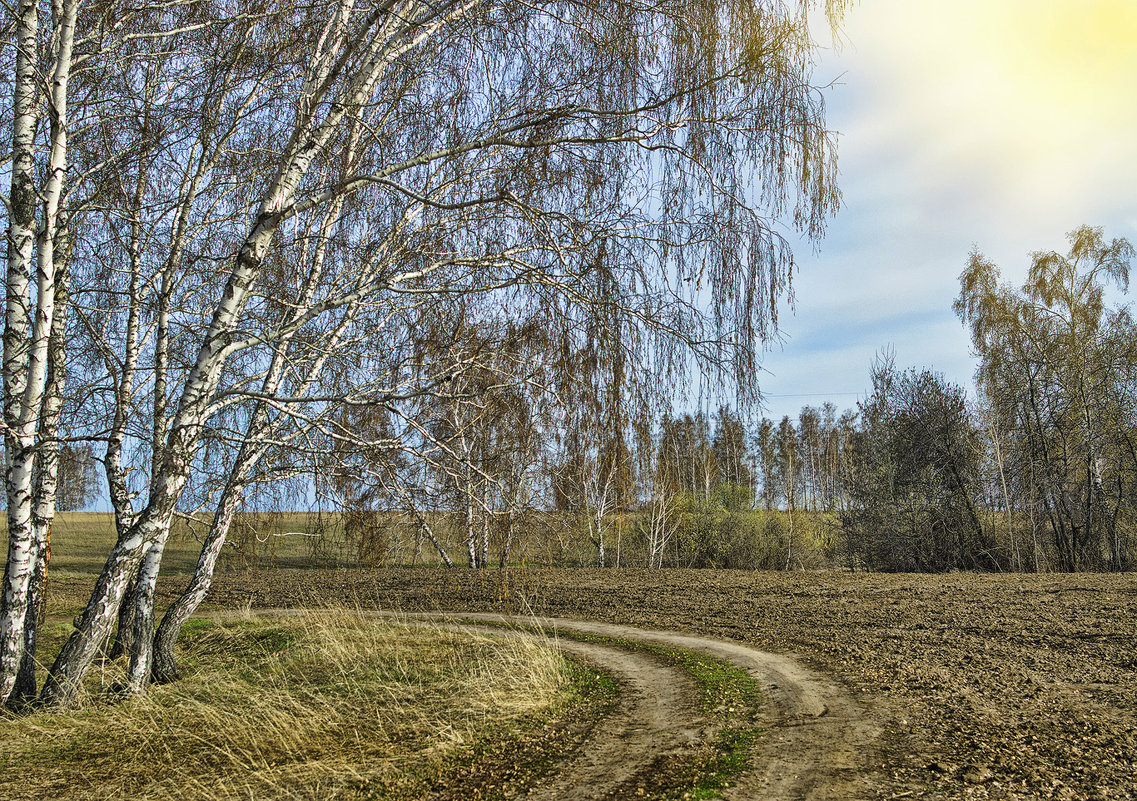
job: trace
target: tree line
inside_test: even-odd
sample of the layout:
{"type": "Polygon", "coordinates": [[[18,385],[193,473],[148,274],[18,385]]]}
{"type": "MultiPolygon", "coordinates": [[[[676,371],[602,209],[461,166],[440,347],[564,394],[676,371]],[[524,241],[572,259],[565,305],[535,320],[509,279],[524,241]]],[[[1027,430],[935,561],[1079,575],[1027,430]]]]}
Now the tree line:
{"type": "Polygon", "coordinates": [[[1107,240],[1102,229],[1083,226],[1068,234],[1069,251],[1032,253],[1027,280],[1020,288],[1001,283],[998,268],[976,251],[969,258],[954,309],[970,328],[979,363],[976,397],[929,369],[900,370],[886,353],[871,367],[872,392],[852,410],[804,407],[797,419],[761,420],[751,432],[725,408],[711,420],[705,414],[662,419],[653,492],[680,492],[724,505],[783,510],[791,527],[798,510],[826,514],[838,541],[825,539],[829,561],[873,569],[923,571],[962,569],[1034,571],[1131,570],[1137,560],[1134,524],[1137,511],[1137,328],[1126,304],[1107,303],[1107,285],[1126,290],[1134,249],[1126,239],[1107,240]]]}
{"type": "MultiPolygon", "coordinates": [[[[523,528],[561,542],[544,557],[558,563],[600,566],[786,568],[829,565],[892,571],[988,570],[993,571],[1131,570],[1136,562],[1137,462],[1137,329],[1126,305],[1106,303],[1107,281],[1125,288],[1134,251],[1125,239],[1106,240],[1101,229],[1083,227],[1069,233],[1069,251],[1032,253],[1027,281],[1020,289],[999,283],[998,269],[976,252],[969,259],[954,308],[971,329],[980,363],[976,396],[928,368],[899,369],[887,351],[871,366],[872,391],[853,409],[803,406],[797,418],[749,420],[726,404],[715,411],[643,417],[637,398],[622,399],[611,387],[590,394],[565,417],[545,417],[521,395],[483,390],[466,419],[480,422],[463,428],[450,414],[451,455],[414,479],[436,491],[422,508],[450,512],[463,528],[468,565],[508,564],[525,545],[514,536],[519,516],[527,516],[523,528]]],[[[416,517],[447,564],[456,564],[422,512],[416,517]]],[[[372,522],[382,530],[390,496],[372,495],[372,522]]]]}
{"type": "MultiPolygon", "coordinates": [[[[726,405],[714,413],[674,414],[635,420],[617,398],[594,396],[593,426],[576,419],[566,433],[529,439],[528,503],[568,513],[579,539],[590,544],[594,565],[698,566],[783,568],[822,564],[891,571],[989,570],[994,571],[1132,570],[1136,560],[1137,464],[1137,328],[1125,303],[1107,303],[1109,285],[1124,291],[1135,250],[1126,239],[1107,240],[1101,229],[1084,226],[1070,232],[1068,251],[1031,253],[1027,279],[1020,288],[1001,283],[997,268],[976,251],[968,260],[954,309],[970,328],[979,363],[976,395],[927,368],[899,369],[886,352],[871,367],[872,392],[854,408],[839,412],[833,404],[802,408],[797,418],[748,420],[726,405]]],[[[508,536],[499,561],[508,560],[508,536]]],[[[517,487],[524,471],[511,475],[517,487]]]]}

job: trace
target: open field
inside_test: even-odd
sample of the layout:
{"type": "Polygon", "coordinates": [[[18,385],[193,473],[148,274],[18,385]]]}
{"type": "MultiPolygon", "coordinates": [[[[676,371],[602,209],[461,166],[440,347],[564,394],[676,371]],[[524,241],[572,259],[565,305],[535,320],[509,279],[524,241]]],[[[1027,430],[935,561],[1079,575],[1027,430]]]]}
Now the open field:
{"type": "MultiPolygon", "coordinates": [[[[442,566],[442,560],[411,518],[396,512],[374,513],[377,524],[365,537],[345,534],[344,515],[333,512],[238,513],[218,564],[218,572],[286,568],[334,568],[412,566],[442,566]]],[[[836,522],[831,514],[796,511],[791,526],[785,511],[748,510],[701,518],[702,535],[676,536],[664,554],[666,566],[777,568],[789,563],[798,568],[845,564],[847,556],[838,545],[836,522]],[[787,535],[792,529],[792,560],[787,560],[787,535]]],[[[591,567],[597,554],[586,533],[587,522],[569,513],[532,512],[517,526],[508,554],[511,567],[591,567]]],[[[113,516],[109,513],[60,512],[52,528],[51,570],[64,573],[91,573],[99,571],[115,540],[113,516]]],[[[612,515],[607,547],[610,566],[639,567],[648,564],[647,514],[639,510],[612,515]]],[[[162,559],[163,574],[192,572],[209,520],[176,519],[162,559]]],[[[465,557],[465,530],[459,515],[451,512],[431,512],[432,527],[452,559],[461,565],[465,557]]],[[[490,532],[490,565],[501,562],[501,530],[490,532]]]]}
{"type": "MultiPolygon", "coordinates": [[[[882,725],[885,735],[876,745],[873,798],[1025,798],[1114,799],[1137,798],[1137,575],[879,575],[833,571],[778,573],[730,571],[551,570],[530,571],[394,569],[324,571],[274,570],[219,576],[208,602],[213,608],[314,606],[332,599],[362,608],[501,611],[521,616],[533,613],[679,631],[748,643],[763,649],[791,654],[815,670],[834,678],[882,725]]],[[[76,608],[93,579],[61,576],[54,581],[52,605],[57,613],[76,608]]],[[[176,589],[181,577],[170,577],[163,591],[176,589]]]]}
{"type": "Polygon", "coordinates": [[[302,606],[333,596],[366,607],[527,612],[598,620],[740,640],[766,649],[794,654],[811,667],[835,677],[885,724],[886,735],[880,747],[880,798],[1027,798],[1116,799],[1137,797],[1137,575],[881,575],[834,572],[768,573],[705,571],[599,571],[485,572],[399,569],[382,571],[264,572],[244,578],[222,576],[210,599],[215,605],[302,606]]]}
{"type": "MultiPolygon", "coordinates": [[[[238,515],[232,536],[219,564],[219,571],[280,566],[296,567],[319,562],[313,553],[315,544],[309,534],[338,526],[338,515],[318,516],[314,514],[299,512],[267,516],[248,514],[238,515]]],[[[53,524],[51,535],[51,569],[63,573],[98,573],[115,542],[114,519],[111,513],[85,512],[59,512],[53,524]]],[[[178,518],[175,522],[163,556],[162,572],[166,574],[191,572],[196,564],[208,522],[193,522],[178,518]]],[[[328,564],[335,565],[339,563],[334,557],[328,564]]]]}

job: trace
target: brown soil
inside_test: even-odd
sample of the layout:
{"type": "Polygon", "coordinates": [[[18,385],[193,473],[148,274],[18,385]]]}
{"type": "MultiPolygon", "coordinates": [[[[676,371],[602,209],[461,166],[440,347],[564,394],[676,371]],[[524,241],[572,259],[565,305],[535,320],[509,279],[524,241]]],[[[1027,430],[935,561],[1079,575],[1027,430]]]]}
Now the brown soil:
{"type": "MultiPolygon", "coordinates": [[[[243,576],[219,576],[209,601],[212,606],[297,607],[337,602],[369,609],[498,612],[591,620],[739,642],[793,658],[842,696],[865,723],[826,763],[849,779],[850,797],[946,799],[998,798],[1137,799],[1137,575],[880,575],[837,572],[771,573],[704,571],[575,570],[485,571],[426,569],[393,569],[372,571],[275,571],[243,576]]],[[[765,738],[775,760],[781,731],[765,738]]]]}
{"type": "MultiPolygon", "coordinates": [[[[766,708],[762,723],[766,736],[752,757],[754,768],[738,778],[724,796],[729,799],[840,801],[870,796],[878,766],[874,758],[883,731],[865,706],[854,701],[840,686],[791,659],[732,642],[614,624],[539,617],[531,620],[547,631],[577,633],[700,652],[742,667],[759,680],[765,693],[766,708]]],[[[591,742],[586,758],[568,766],[553,791],[540,797],[594,799],[606,797],[608,787],[621,785],[610,781],[600,793],[592,786],[598,777],[635,776],[635,771],[684,747],[691,747],[708,739],[707,721],[700,719],[692,701],[691,679],[672,666],[656,663],[639,652],[613,648],[579,650],[584,643],[560,640],[560,648],[598,663],[621,679],[637,705],[619,724],[617,737],[600,737],[591,742]]],[[[457,613],[457,619],[509,621],[505,616],[483,613],[457,613]]]]}

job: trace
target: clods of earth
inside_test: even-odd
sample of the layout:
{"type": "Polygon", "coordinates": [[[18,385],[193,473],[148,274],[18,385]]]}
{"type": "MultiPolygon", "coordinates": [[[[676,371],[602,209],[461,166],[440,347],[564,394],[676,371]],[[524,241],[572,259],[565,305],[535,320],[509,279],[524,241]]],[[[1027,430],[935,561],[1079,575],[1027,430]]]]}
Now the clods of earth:
{"type": "MultiPolygon", "coordinates": [[[[519,618],[545,616],[597,621],[739,641],[763,650],[785,654],[838,683],[882,727],[862,761],[874,767],[866,796],[884,799],[1137,799],[1137,574],[1014,575],[886,575],[829,571],[788,573],[698,570],[462,570],[396,568],[344,571],[277,571],[218,575],[208,602],[212,608],[317,606],[334,602],[364,609],[499,612],[519,618]]],[[[163,590],[173,592],[180,580],[170,576],[163,590]]]]}

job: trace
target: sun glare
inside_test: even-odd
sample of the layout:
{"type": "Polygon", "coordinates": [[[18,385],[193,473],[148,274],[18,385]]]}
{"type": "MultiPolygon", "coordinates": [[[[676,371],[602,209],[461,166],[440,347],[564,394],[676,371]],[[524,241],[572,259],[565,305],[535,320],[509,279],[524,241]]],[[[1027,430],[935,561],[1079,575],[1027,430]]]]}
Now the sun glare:
{"type": "Polygon", "coordinates": [[[1025,92],[1023,100],[1040,105],[1053,104],[1061,111],[1090,115],[1095,118],[1114,119],[1119,113],[1127,118],[1133,114],[1132,81],[1137,72],[1137,4],[1131,0],[1080,0],[1076,2],[1032,3],[1029,12],[1011,15],[1005,8],[1000,14],[999,27],[1006,34],[988,42],[1008,78],[1025,92]]]}
{"type": "Polygon", "coordinates": [[[1137,127],[1137,103],[1131,84],[1137,73],[1137,0],[920,0],[877,0],[856,6],[848,18],[847,83],[874,94],[872,116],[861,118],[860,134],[893,130],[905,141],[917,143],[923,158],[948,180],[967,172],[1021,199],[1044,201],[1043,195],[1087,195],[1116,182],[1120,164],[1132,150],[1131,131],[1137,127]]]}

